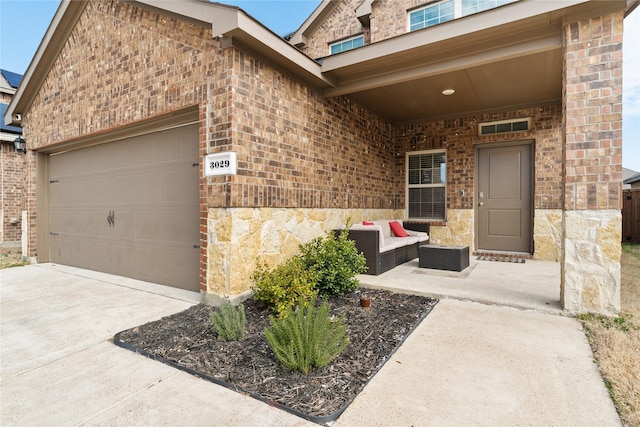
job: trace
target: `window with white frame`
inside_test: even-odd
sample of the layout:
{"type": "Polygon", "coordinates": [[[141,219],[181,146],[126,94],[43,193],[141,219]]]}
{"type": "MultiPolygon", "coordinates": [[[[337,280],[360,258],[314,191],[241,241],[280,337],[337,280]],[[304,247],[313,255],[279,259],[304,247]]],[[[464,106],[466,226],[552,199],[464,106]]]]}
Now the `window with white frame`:
{"type": "Polygon", "coordinates": [[[444,150],[411,152],[406,154],[407,197],[406,198],[408,219],[446,220],[446,154],[444,150]]]}
{"type": "Polygon", "coordinates": [[[469,15],[498,7],[519,0],[443,0],[445,1],[433,2],[423,7],[413,10],[409,12],[409,31],[413,31],[431,26],[469,15]]]}
{"type": "Polygon", "coordinates": [[[352,37],[351,38],[330,44],[330,54],[335,54],[353,49],[364,46],[364,35],[352,37]]]}

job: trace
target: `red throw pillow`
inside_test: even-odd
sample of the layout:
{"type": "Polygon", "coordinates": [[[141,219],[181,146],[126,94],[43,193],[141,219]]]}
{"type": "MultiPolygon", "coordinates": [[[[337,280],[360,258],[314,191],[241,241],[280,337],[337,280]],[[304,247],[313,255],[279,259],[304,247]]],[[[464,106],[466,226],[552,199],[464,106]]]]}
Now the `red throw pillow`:
{"type": "Polygon", "coordinates": [[[388,223],[394,235],[398,237],[408,237],[409,235],[400,223],[396,221],[393,221],[388,223]]]}
{"type": "Polygon", "coordinates": [[[374,223],[369,221],[363,221],[362,224],[363,225],[367,226],[368,225],[374,225],[374,223]]]}

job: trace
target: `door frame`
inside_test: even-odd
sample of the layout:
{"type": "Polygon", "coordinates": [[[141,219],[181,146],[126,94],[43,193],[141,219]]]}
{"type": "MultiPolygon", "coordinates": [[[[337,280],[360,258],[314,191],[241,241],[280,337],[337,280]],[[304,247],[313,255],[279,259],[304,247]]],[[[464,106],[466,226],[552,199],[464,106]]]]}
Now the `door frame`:
{"type": "Polygon", "coordinates": [[[531,199],[529,216],[531,233],[529,241],[529,254],[534,254],[534,225],[535,203],[535,167],[536,163],[535,152],[535,139],[527,139],[525,140],[517,140],[502,142],[495,142],[476,144],[474,148],[474,199],[473,203],[474,219],[474,245],[476,251],[482,250],[479,247],[479,222],[478,218],[479,214],[478,210],[479,192],[479,150],[486,148],[500,148],[514,146],[518,146],[529,145],[531,152],[531,169],[530,167],[531,190],[530,195],[531,199]]]}

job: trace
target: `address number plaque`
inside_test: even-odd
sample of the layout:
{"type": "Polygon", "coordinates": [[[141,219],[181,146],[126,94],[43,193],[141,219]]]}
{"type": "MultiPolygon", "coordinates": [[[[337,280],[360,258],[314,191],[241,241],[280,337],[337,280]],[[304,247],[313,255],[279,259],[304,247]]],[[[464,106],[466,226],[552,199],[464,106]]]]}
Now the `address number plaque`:
{"type": "Polygon", "coordinates": [[[204,172],[205,176],[213,176],[236,175],[237,169],[236,152],[224,152],[222,153],[210,154],[205,157],[205,165],[204,172]]]}

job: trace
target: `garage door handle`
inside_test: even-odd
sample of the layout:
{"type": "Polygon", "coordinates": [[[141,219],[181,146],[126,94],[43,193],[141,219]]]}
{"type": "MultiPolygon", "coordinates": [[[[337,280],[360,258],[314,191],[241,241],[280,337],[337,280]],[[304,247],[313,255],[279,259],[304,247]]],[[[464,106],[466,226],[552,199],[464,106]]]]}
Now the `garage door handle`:
{"type": "Polygon", "coordinates": [[[110,227],[116,226],[115,225],[115,212],[113,211],[109,211],[107,217],[107,221],[110,227]]]}

